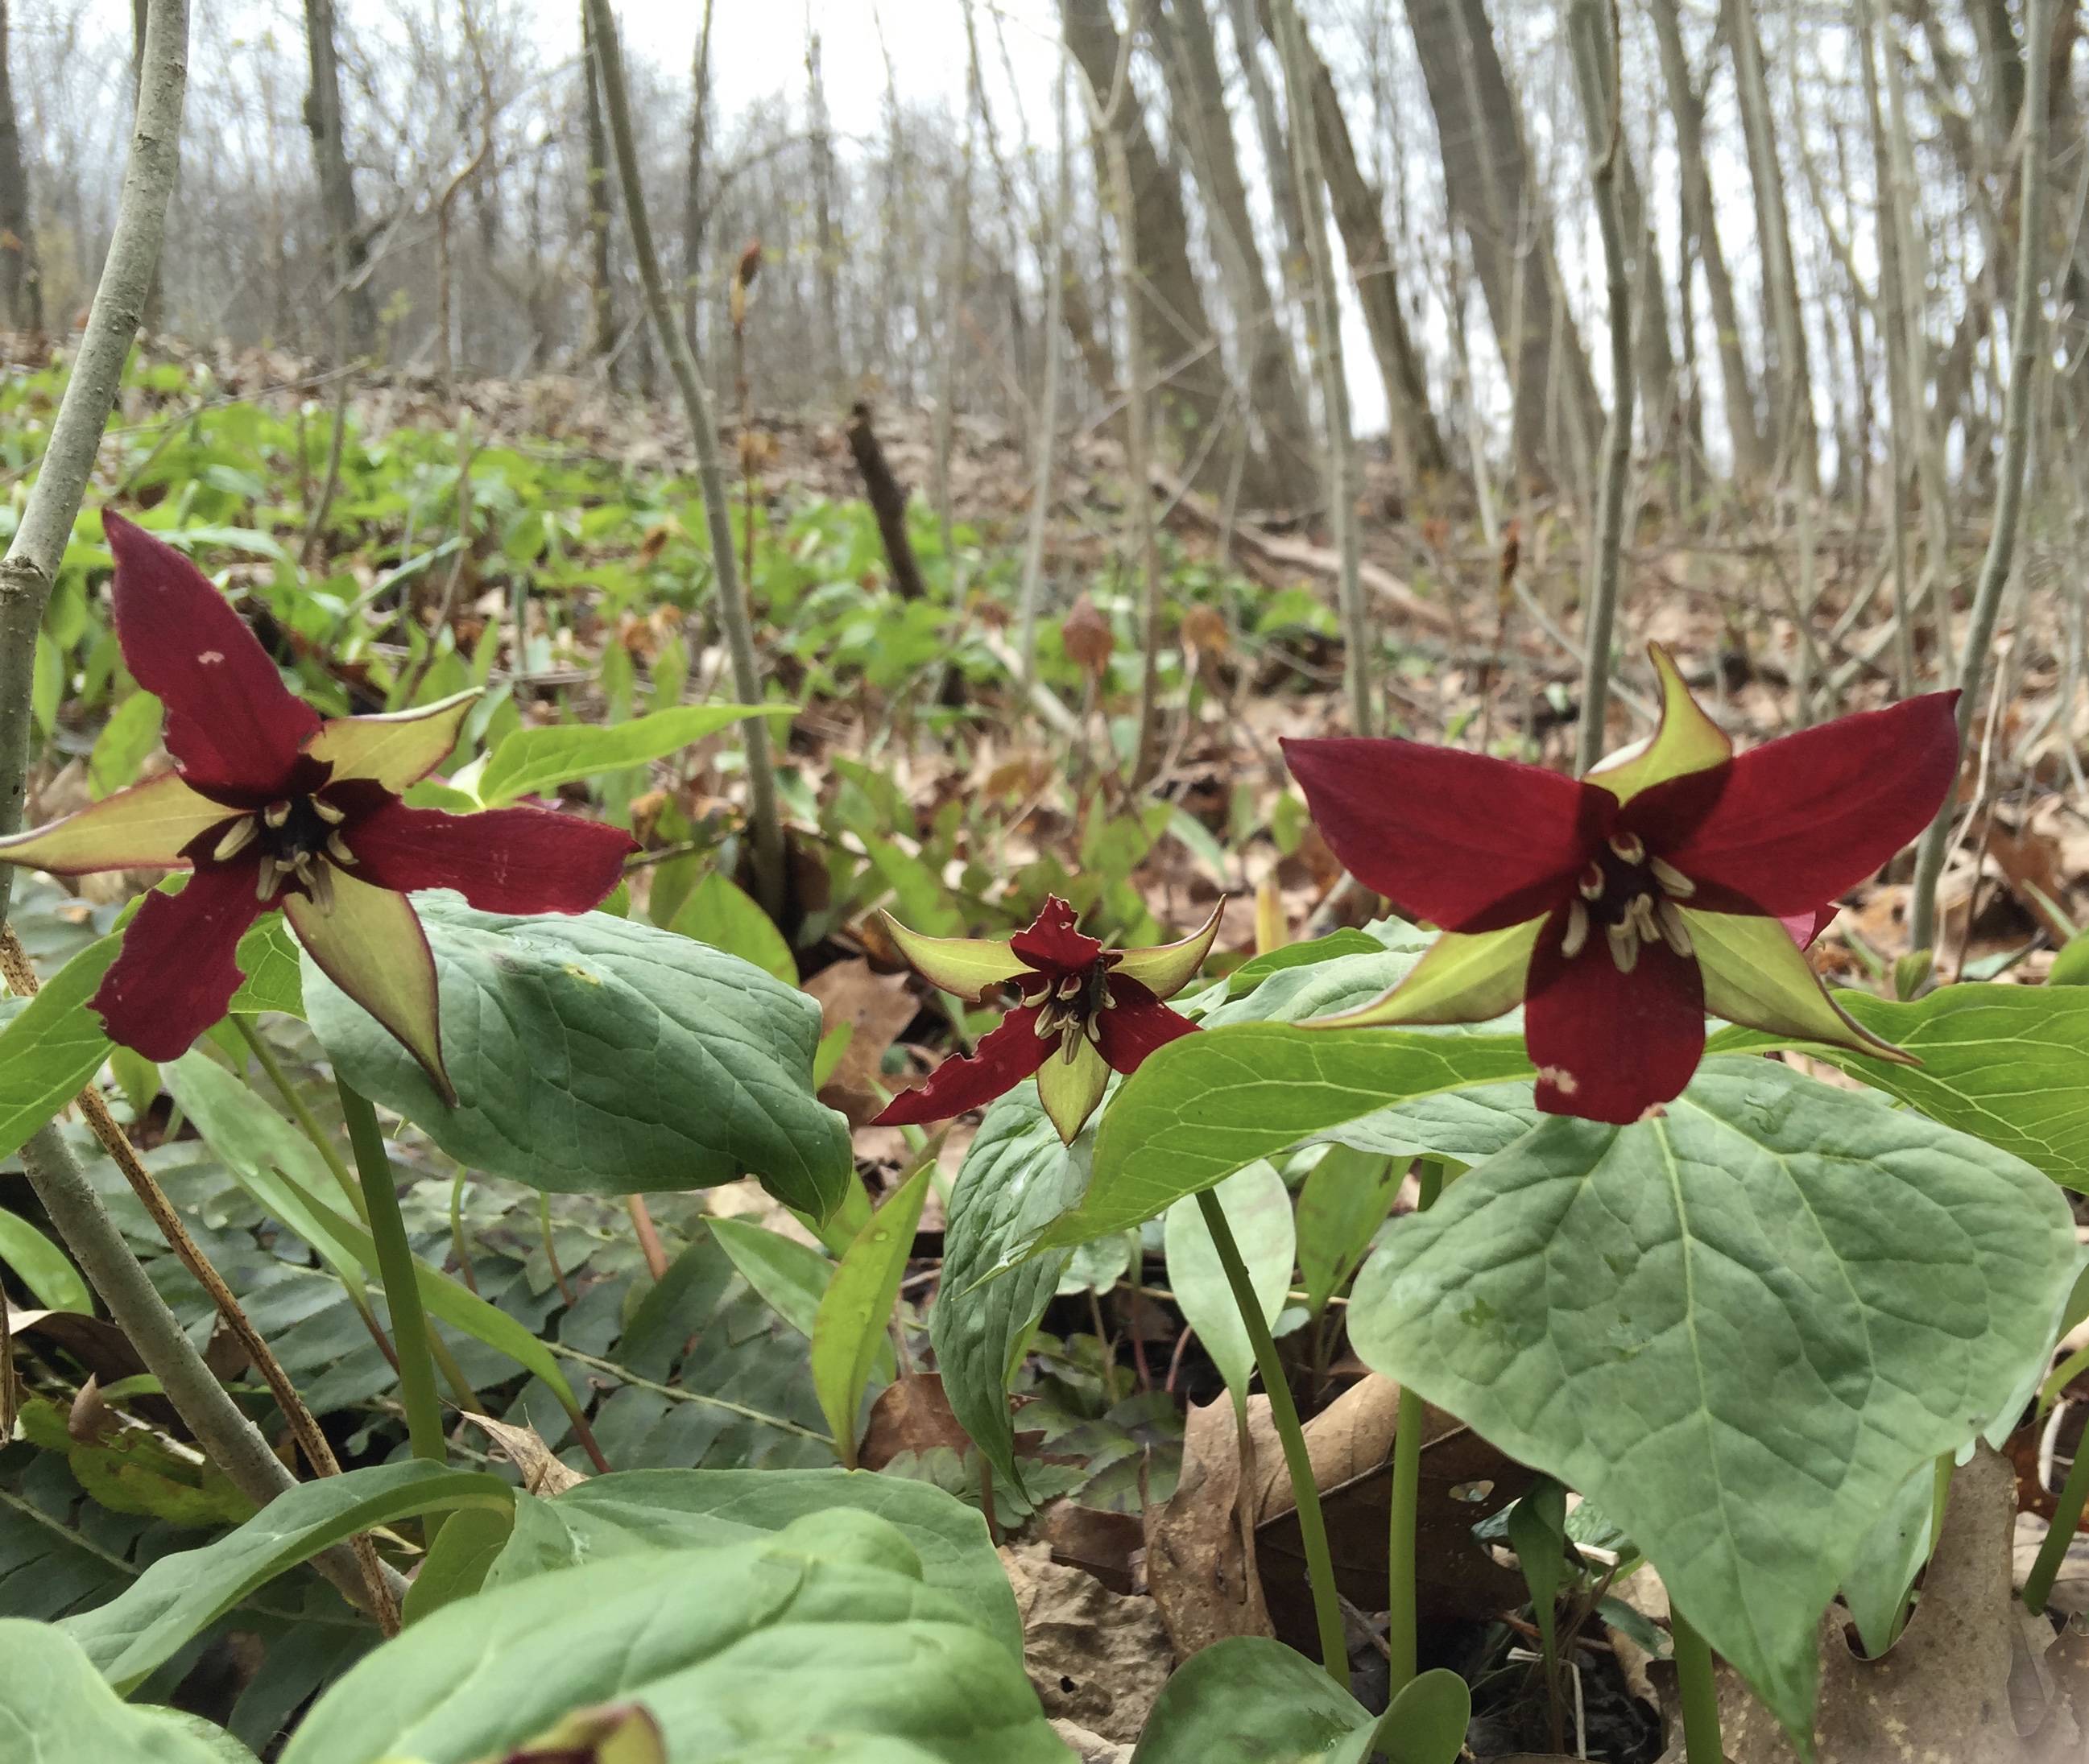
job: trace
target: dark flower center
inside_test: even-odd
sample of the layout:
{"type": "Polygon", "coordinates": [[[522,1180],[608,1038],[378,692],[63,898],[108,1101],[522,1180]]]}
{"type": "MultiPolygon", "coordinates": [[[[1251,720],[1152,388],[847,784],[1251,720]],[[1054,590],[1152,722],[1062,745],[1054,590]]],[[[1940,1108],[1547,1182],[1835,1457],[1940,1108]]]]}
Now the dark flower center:
{"type": "Polygon", "coordinates": [[[1040,1039],[1060,1038],[1062,1057],[1070,1064],[1077,1057],[1083,1038],[1091,1043],[1099,1043],[1100,1013],[1117,1003],[1109,990],[1106,960],[1099,957],[1086,967],[1055,974],[1032,973],[1022,977],[1023,1006],[1040,1012],[1033,1026],[1040,1039]]]}
{"type": "Polygon", "coordinates": [[[212,854],[217,862],[229,863],[251,846],[259,845],[256,897],[264,902],[272,901],[286,882],[307,895],[324,913],[332,910],[333,867],[352,868],[358,862],[341,835],[345,811],[319,793],[283,798],[228,824],[212,854]]]}
{"type": "Polygon", "coordinates": [[[1678,956],[1689,958],[1694,953],[1686,923],[1675,902],[1694,894],[1697,884],[1658,856],[1650,855],[1636,834],[1615,834],[1598,848],[1577,881],[1576,897],[1571,901],[1561,945],[1562,953],[1570,959],[1578,955],[1588,942],[1592,927],[1602,928],[1618,971],[1630,974],[1644,945],[1662,940],[1678,956]]]}

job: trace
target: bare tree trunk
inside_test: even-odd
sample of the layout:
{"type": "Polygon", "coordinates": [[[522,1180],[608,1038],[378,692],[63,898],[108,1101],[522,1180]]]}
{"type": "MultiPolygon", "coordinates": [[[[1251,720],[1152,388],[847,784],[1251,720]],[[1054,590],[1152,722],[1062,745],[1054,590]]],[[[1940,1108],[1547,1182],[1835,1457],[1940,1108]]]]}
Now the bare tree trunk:
{"type": "Polygon", "coordinates": [[[1397,269],[1383,224],[1382,195],[1362,174],[1330,71],[1311,44],[1310,37],[1294,6],[1293,22],[1311,76],[1318,156],[1386,394],[1395,463],[1409,486],[1449,469],[1450,459],[1431,408],[1426,370],[1411,340],[1401,302],[1397,269]]]}
{"type": "Polygon", "coordinates": [[[1314,126],[1316,75],[1323,73],[1307,47],[1292,0],[1270,0],[1274,32],[1285,75],[1292,161],[1312,273],[1315,324],[1311,342],[1319,377],[1325,438],[1328,517],[1339,556],[1338,599],[1345,640],[1345,674],[1353,735],[1371,734],[1371,635],[1362,600],[1356,503],[1359,489],[1341,345],[1339,293],[1323,220],[1322,168],[1317,127],[1314,126]]]}
{"type": "Polygon", "coordinates": [[[587,0],[582,0],[583,75],[585,94],[586,222],[590,249],[590,298],[593,322],[588,353],[597,359],[609,359],[616,350],[617,334],[611,271],[611,219],[607,142],[599,80],[603,48],[594,41],[598,23],[595,11],[587,0]]]}
{"type": "Polygon", "coordinates": [[[682,236],[683,310],[684,327],[693,353],[699,348],[698,321],[700,310],[701,251],[706,216],[705,169],[710,116],[710,53],[714,0],[705,0],[693,62],[692,80],[693,100],[684,194],[682,236]]]}
{"type": "Polygon", "coordinates": [[[1287,148],[1271,83],[1256,49],[1262,35],[1257,19],[1256,0],[1228,0],[1234,46],[1246,81],[1270,187],[1270,199],[1279,223],[1279,236],[1286,272],[1280,279],[1290,285],[1304,261],[1305,249],[1296,188],[1290,176],[1287,148]]]}
{"type": "Polygon", "coordinates": [[[1153,15],[1154,36],[1169,89],[1171,115],[1203,195],[1216,256],[1226,285],[1249,400],[1270,443],[1271,486],[1287,506],[1302,507],[1314,490],[1313,450],[1307,418],[1256,242],[1235,146],[1205,0],[1171,0],[1165,13],[1153,15]]]}
{"type": "Polygon", "coordinates": [[[1054,93],[1058,182],[1053,206],[1047,216],[1040,265],[1046,281],[1046,309],[1043,328],[1044,381],[1034,443],[1036,463],[1024,566],[1019,599],[1017,652],[1024,685],[1036,687],[1036,627],[1043,574],[1044,550],[1052,509],[1053,473],[1057,446],[1063,345],[1060,335],[1067,268],[1063,241],[1072,212],[1071,148],[1066,101],[1068,71],[1063,48],[1054,93]]]}
{"type": "MultiPolygon", "coordinates": [[[[1956,716],[1962,764],[1985,676],[1997,619],[2014,556],[2031,441],[2032,379],[2043,330],[2042,275],[2046,255],[2043,214],[2051,126],[2049,91],[2054,0],[2026,0],[2027,54],[2016,289],[2010,328],[2011,355],[2001,477],[1989,542],[1974,597],[1960,677],[1971,683],[1958,700],[1956,716]]],[[[1911,892],[1911,948],[1928,949],[1934,942],[1935,897],[1957,809],[1956,790],[1948,793],[1920,845],[1911,892]]]]}
{"type": "Polygon", "coordinates": [[[968,78],[965,138],[960,168],[951,190],[950,215],[952,230],[944,272],[944,306],[933,417],[933,497],[946,570],[954,597],[959,586],[950,475],[957,375],[972,243],[972,195],[978,83],[968,78]]]}
{"type": "MultiPolygon", "coordinates": [[[[1185,460],[1196,458],[1206,437],[1221,419],[1227,400],[1226,372],[1195,268],[1179,173],[1161,160],[1149,132],[1136,88],[1127,85],[1118,126],[1098,134],[1094,144],[1100,183],[1106,191],[1113,186],[1108,141],[1114,136],[1121,142],[1135,209],[1128,237],[1136,242],[1139,256],[1126,269],[1140,308],[1139,320],[1153,363],[1165,370],[1157,388],[1160,419],[1185,460]]],[[[1121,44],[1109,0],[1060,0],[1066,41],[1096,94],[1109,92],[1121,44]]],[[[1243,481],[1246,493],[1256,501],[1273,500],[1266,460],[1250,459],[1243,481]]],[[[1221,476],[1212,448],[1198,482],[1221,476]]]]}
{"type": "Polygon", "coordinates": [[[1576,770],[1586,773],[1605,752],[1613,622],[1618,595],[1625,496],[1629,471],[1634,394],[1634,371],[1626,230],[1618,188],[1624,143],[1616,42],[1611,32],[1615,15],[1602,0],[1574,0],[1568,26],[1592,169],[1592,183],[1606,260],[1613,394],[1605,435],[1598,520],[1584,635],[1586,649],[1576,770]]]}
{"type": "Polygon", "coordinates": [[[1559,279],[1550,221],[1529,171],[1517,105],[1499,59],[1483,0],[1406,0],[1407,15],[1435,116],[1451,214],[1472,242],[1474,264],[1516,396],[1514,420],[1516,456],[1526,477],[1538,482],[1565,481],[1574,459],[1557,456],[1548,431],[1546,389],[1555,386],[1569,435],[1588,435],[1600,428],[1601,408],[1572,315],[1555,309],[1559,279]]]}
{"type": "Polygon", "coordinates": [[[1722,0],[1756,205],[1758,242],[1763,260],[1765,304],[1769,311],[1775,358],[1769,379],[1774,446],[1802,494],[1817,487],[1817,450],[1808,355],[1774,121],[1755,7],[1750,0],[1722,0]]]}
{"type": "Polygon", "coordinates": [[[10,71],[7,0],[0,0],[0,321],[11,328],[41,332],[44,323],[40,269],[36,249],[28,181],[22,156],[10,71]]]}
{"type": "Polygon", "coordinates": [[[375,347],[375,324],[372,298],[362,273],[367,259],[359,229],[357,201],[345,146],[332,0],[305,0],[305,18],[311,77],[303,109],[331,256],[332,301],[338,306],[339,337],[350,354],[367,356],[375,347]]]}
{"type": "MultiPolygon", "coordinates": [[[[1720,362],[1724,405],[1737,480],[1744,485],[1759,484],[1767,474],[1770,461],[1757,417],[1756,393],[1742,345],[1742,334],[1733,282],[1721,244],[1711,187],[1703,151],[1703,96],[1690,71],[1675,0],[1649,0],[1678,144],[1684,220],[1705,276],[1720,362]]],[[[1688,323],[1688,282],[1684,284],[1685,323],[1688,323]]]]}
{"type": "Polygon", "coordinates": [[[809,83],[809,131],[813,175],[817,279],[824,353],[823,373],[830,396],[838,399],[848,375],[841,332],[839,276],[840,246],[834,220],[834,160],[821,70],[820,38],[816,32],[809,37],[805,60],[809,83]]]}

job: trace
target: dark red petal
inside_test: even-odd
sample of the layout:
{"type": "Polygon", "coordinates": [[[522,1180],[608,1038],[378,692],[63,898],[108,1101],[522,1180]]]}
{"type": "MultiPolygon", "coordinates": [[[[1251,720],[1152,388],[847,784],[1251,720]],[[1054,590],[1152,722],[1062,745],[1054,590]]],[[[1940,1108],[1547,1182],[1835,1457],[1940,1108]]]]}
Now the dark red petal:
{"type": "Polygon", "coordinates": [[[266,909],[256,897],[256,864],[249,862],[199,870],[178,894],[150,892],[125,931],[121,952],[89,1005],[101,1014],[109,1038],[157,1062],[178,1059],[200,1034],[221,1020],[243,976],[234,957],[240,937],[266,909]]]}
{"type": "Polygon", "coordinates": [[[1615,820],[1616,799],[1559,773],[1454,749],[1395,739],[1285,740],[1281,745],[1323,838],[1352,875],[1417,918],[1461,933],[1500,929],[1538,916],[1559,902],[1615,820]]]}
{"type": "Polygon", "coordinates": [[[402,893],[435,888],[455,888],[479,910],[517,914],[587,911],[612,893],[621,877],[624,858],[637,846],[629,836],[616,828],[549,811],[518,807],[461,816],[437,810],[410,808],[393,799],[354,824],[346,834],[359,880],[402,893]]]}
{"type": "Polygon", "coordinates": [[[1184,1034],[1195,1032],[1197,1025],[1161,1002],[1142,983],[1113,974],[1108,983],[1114,1007],[1104,1010],[1099,1020],[1099,1051],[1113,1069],[1126,1074],[1134,1072],[1149,1054],[1184,1034]]]}
{"type": "Polygon", "coordinates": [[[141,686],[161,698],[166,712],[165,745],[194,785],[272,792],[296,764],[301,746],[320,726],[318,713],[285,687],[277,669],[247,627],[197,567],[175,550],[122,518],[104,511],[104,530],[117,562],[114,585],[114,618],[125,663],[141,686]]]}
{"type": "Polygon", "coordinates": [[[1078,914],[1068,902],[1055,896],[1048,896],[1044,906],[1032,925],[1010,939],[1010,948],[1032,970],[1053,974],[1086,968],[1102,952],[1101,942],[1077,931],[1078,914]]]}
{"type": "Polygon", "coordinates": [[[919,1124],[942,1120],[986,1105],[1038,1071],[1047,1055],[1058,1051],[1059,1038],[1040,1038],[1034,1031],[1036,1008],[1019,1008],[1008,1013],[1001,1025],[982,1039],[972,1057],[946,1060],[922,1086],[900,1093],[871,1124],[877,1125],[919,1124]]]}
{"type": "Polygon", "coordinates": [[[1649,1107],[1679,1095],[1696,1070],[1704,1046],[1703,981],[1696,959],[1676,955],[1664,942],[1643,945],[1631,973],[1619,973],[1602,928],[1592,927],[1585,946],[1572,959],[1560,953],[1566,913],[1556,913],[1541,934],[1532,959],[1525,1007],[1525,1038],[1530,1058],[1540,1071],[1536,1097],[1540,1110],[1619,1124],[1637,1121],[1649,1107]]]}
{"type": "MultiPolygon", "coordinates": [[[[1718,802],[1693,831],[1677,844],[1649,837],[1649,847],[1701,885],[1692,904],[1720,910],[1753,910],[1780,917],[1812,912],[1881,867],[1930,822],[1954,781],[1959,764],[1954,693],[1937,693],[1838,721],[1765,743],[1735,758],[1718,802]]],[[[1646,793],[1634,806],[1671,787],[1662,785],[1646,793]]]]}

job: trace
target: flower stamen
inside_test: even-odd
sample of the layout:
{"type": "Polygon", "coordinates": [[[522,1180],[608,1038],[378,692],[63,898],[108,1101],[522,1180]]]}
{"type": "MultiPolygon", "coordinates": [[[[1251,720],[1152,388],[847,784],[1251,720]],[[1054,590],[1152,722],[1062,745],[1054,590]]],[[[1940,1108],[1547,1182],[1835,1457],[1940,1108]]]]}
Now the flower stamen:
{"type": "Polygon", "coordinates": [[[1618,972],[1622,974],[1630,974],[1636,966],[1641,946],[1641,939],[1629,922],[1606,927],[1611,954],[1618,972]]]}
{"type": "Polygon", "coordinates": [[[1643,841],[1635,834],[1628,833],[1611,835],[1607,842],[1611,851],[1623,861],[1629,864],[1637,865],[1645,861],[1646,853],[1643,841]]]}
{"type": "Polygon", "coordinates": [[[1656,880],[1666,893],[1673,897],[1680,899],[1689,898],[1697,893],[1697,885],[1693,880],[1659,856],[1654,856],[1649,862],[1649,867],[1656,880]]]}
{"type": "Polygon", "coordinates": [[[280,829],[285,825],[290,816],[293,805],[287,800],[279,800],[268,805],[263,812],[263,820],[270,829],[280,829]]]}
{"type": "Polygon", "coordinates": [[[341,833],[337,831],[329,833],[326,843],[326,851],[332,858],[343,867],[354,867],[359,861],[347,846],[341,833]]]}
{"type": "Polygon", "coordinates": [[[310,800],[312,809],[320,820],[330,826],[337,826],[345,819],[345,811],[320,797],[314,796],[310,800]]]}
{"type": "Polygon", "coordinates": [[[222,837],[212,853],[214,861],[223,863],[234,857],[257,837],[259,829],[255,818],[250,815],[241,818],[234,823],[222,837]]]}
{"type": "Polygon", "coordinates": [[[1568,921],[1560,946],[1563,957],[1569,960],[1577,956],[1586,944],[1590,927],[1590,918],[1585,905],[1579,899],[1569,902],[1568,921]]]}
{"type": "Polygon", "coordinates": [[[1605,878],[1600,865],[1591,861],[1577,880],[1577,889],[1584,899],[1589,901],[1600,901],[1605,891],[1605,878]]]}
{"type": "Polygon", "coordinates": [[[1681,912],[1670,899],[1663,898],[1658,904],[1658,917],[1662,938],[1677,956],[1688,959],[1694,955],[1694,946],[1681,912]]]}

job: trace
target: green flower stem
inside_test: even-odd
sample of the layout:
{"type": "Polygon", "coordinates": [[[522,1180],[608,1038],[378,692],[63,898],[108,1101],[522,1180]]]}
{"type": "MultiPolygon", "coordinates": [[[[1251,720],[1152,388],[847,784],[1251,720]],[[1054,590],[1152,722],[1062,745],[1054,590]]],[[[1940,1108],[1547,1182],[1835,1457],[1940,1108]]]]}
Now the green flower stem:
{"type": "Polygon", "coordinates": [[[389,1312],[413,1455],[440,1463],[448,1457],[431,1351],[430,1328],[420,1300],[414,1261],[398,1204],[392,1170],[374,1109],[370,1102],[337,1076],[337,1085],[365,1197],[389,1312]]]}
{"type": "Polygon", "coordinates": [[[1350,1685],[1346,1642],[1324,1521],[1299,1418],[1271,1332],[1221,1205],[1212,1189],[1197,1194],[1200,1213],[1216,1247],[1253,1349],[1290,1475],[1310,1578],[1325,1669],[1345,1690],[1350,1685]]]}
{"type": "MultiPolygon", "coordinates": [[[[1420,1395],[1403,1385],[1399,1394],[1390,1498],[1388,1629],[1391,1694],[1396,1696],[1416,1675],[1418,1665],[1416,1536],[1422,1433],[1426,1424],[1425,1406],[1420,1395]]],[[[1439,1197],[1443,1181],[1443,1166],[1432,1158],[1419,1162],[1418,1211],[1428,1210],[1439,1197]]]]}
{"type": "Polygon", "coordinates": [[[1716,1680],[1710,1647],[1680,1613],[1671,1607],[1671,1625],[1684,1724],[1686,1764],[1724,1764],[1716,1680]]]}
{"type": "Polygon", "coordinates": [[[281,1065],[259,1032],[253,1016],[236,1013],[229,1019],[264,1072],[277,1088],[298,1124],[336,1179],[366,1229],[371,1223],[368,1207],[361,1189],[312,1111],[289,1081],[281,1065]]]}
{"type": "Polygon", "coordinates": [[[2058,1499],[2053,1518],[2021,1595],[2025,1608],[2035,1615],[2042,1612],[2089,1496],[2089,1440],[2078,1448],[2058,1499]]]}

